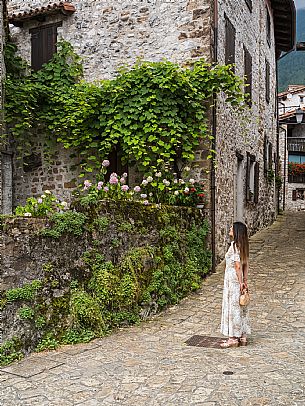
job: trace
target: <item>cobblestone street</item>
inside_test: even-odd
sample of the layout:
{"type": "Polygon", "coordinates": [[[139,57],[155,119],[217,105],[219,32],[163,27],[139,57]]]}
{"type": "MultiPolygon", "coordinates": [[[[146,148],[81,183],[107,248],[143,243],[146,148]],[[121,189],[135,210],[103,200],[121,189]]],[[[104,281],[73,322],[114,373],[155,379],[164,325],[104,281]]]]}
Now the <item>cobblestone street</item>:
{"type": "Polygon", "coordinates": [[[186,346],[185,341],[194,334],[220,336],[219,332],[224,265],[203,282],[202,289],[149,322],[116,332],[110,336],[82,345],[62,347],[57,351],[34,354],[22,361],[0,370],[0,406],[11,406],[57,405],[66,406],[74,405],[91,406],[97,405],[180,406],[198,405],[208,406],[263,405],[274,406],[305,405],[305,245],[305,212],[283,215],[270,227],[256,234],[251,240],[249,285],[252,293],[251,316],[253,334],[249,346],[229,349],[218,349],[186,346]],[[225,371],[232,371],[226,376],[225,371]]]}

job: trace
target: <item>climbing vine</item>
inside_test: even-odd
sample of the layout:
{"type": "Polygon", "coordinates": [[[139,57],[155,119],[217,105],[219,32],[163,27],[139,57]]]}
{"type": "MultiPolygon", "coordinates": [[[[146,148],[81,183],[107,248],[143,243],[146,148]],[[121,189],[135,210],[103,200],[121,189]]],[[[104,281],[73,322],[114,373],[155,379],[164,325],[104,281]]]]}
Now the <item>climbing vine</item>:
{"type": "Polygon", "coordinates": [[[80,58],[75,54],[71,45],[63,41],[58,44],[58,51],[50,62],[37,72],[31,72],[18,57],[14,64],[15,53],[13,47],[6,53],[7,59],[8,75],[6,83],[6,118],[21,155],[27,154],[31,147],[30,133],[43,133],[46,145],[52,150],[52,142],[61,142],[65,148],[71,149],[82,157],[81,164],[84,171],[89,172],[100,169],[101,162],[108,157],[113,149],[121,147],[123,163],[137,164],[139,170],[146,174],[148,168],[161,168],[165,162],[173,164],[178,161],[188,161],[194,159],[194,152],[201,139],[209,136],[207,121],[207,111],[210,106],[212,94],[224,92],[229,103],[240,109],[243,104],[243,95],[241,89],[241,79],[234,75],[229,66],[211,65],[200,59],[189,68],[183,68],[169,61],[155,62],[138,61],[134,66],[121,68],[114,79],[91,83],[81,80],[83,71],[80,58]]]}

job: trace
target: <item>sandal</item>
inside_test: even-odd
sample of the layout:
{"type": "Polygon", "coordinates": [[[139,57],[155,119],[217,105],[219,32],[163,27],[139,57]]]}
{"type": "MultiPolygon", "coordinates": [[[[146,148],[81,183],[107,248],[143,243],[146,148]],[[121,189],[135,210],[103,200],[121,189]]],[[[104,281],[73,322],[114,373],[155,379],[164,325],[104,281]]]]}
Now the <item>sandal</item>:
{"type": "Polygon", "coordinates": [[[229,338],[229,339],[225,341],[220,344],[220,347],[223,348],[238,347],[239,345],[239,340],[234,338],[229,338]]]}
{"type": "Polygon", "coordinates": [[[239,344],[242,346],[246,346],[247,344],[247,337],[240,337],[239,340],[239,344]]]}

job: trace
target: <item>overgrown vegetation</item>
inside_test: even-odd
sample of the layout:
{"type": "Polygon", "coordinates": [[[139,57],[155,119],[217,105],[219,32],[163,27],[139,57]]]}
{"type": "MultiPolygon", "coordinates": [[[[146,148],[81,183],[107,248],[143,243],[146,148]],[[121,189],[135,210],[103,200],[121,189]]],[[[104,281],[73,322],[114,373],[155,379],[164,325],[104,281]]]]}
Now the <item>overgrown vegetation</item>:
{"type": "Polygon", "coordinates": [[[43,246],[61,244],[60,238],[70,234],[76,242],[85,239],[87,248],[78,259],[81,268],[75,270],[75,259],[62,270],[57,265],[58,258],[54,257],[43,265],[41,272],[41,280],[36,280],[31,283],[2,293],[2,316],[15,312],[15,318],[27,326],[27,331],[14,341],[5,343],[0,350],[0,363],[5,364],[21,357],[25,350],[33,349],[37,351],[56,349],[59,345],[86,342],[109,333],[113,328],[133,324],[177,302],[190,292],[199,289],[202,278],[210,271],[210,254],[206,242],[208,231],[207,221],[203,220],[200,211],[195,209],[167,207],[157,208],[136,203],[122,202],[119,208],[114,202],[107,202],[103,212],[98,212],[95,206],[93,212],[87,207],[84,213],[68,212],[54,215],[57,219],[44,231],[43,246]],[[141,233],[143,228],[153,235],[145,244],[141,243],[142,238],[141,233]],[[59,230],[59,224],[64,224],[59,230]]]}
{"type": "Polygon", "coordinates": [[[38,132],[45,134],[45,142],[52,156],[54,142],[61,142],[65,148],[72,149],[82,157],[81,166],[86,173],[100,169],[103,159],[107,158],[112,150],[119,147],[122,151],[122,162],[131,165],[137,164],[138,170],[144,173],[153,168],[163,168],[165,162],[171,163],[178,173],[178,161],[191,161],[200,140],[209,137],[207,125],[207,111],[210,107],[212,94],[225,92],[228,102],[237,108],[241,108],[244,96],[241,90],[241,79],[234,75],[230,66],[210,65],[201,60],[194,62],[190,68],[183,68],[176,64],[168,61],[158,62],[148,62],[138,61],[134,66],[121,68],[114,79],[102,81],[98,83],[88,83],[82,80],[82,63],[69,43],[61,41],[58,45],[58,51],[50,62],[37,72],[31,72],[15,54],[16,48],[11,44],[7,44],[6,118],[21,156],[31,151],[31,134],[38,132]]]}

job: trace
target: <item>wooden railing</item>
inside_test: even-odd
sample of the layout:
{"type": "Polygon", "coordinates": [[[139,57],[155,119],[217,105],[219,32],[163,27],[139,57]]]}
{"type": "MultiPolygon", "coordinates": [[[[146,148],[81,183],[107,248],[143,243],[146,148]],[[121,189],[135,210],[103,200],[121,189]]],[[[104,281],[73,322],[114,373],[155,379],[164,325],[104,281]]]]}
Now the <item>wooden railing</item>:
{"type": "Polygon", "coordinates": [[[295,138],[289,137],[288,139],[287,137],[288,151],[299,152],[305,152],[305,138],[295,138]]]}
{"type": "Polygon", "coordinates": [[[288,182],[291,183],[305,183],[305,174],[301,174],[303,175],[288,175],[288,182]]]}

